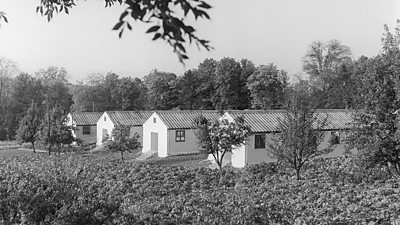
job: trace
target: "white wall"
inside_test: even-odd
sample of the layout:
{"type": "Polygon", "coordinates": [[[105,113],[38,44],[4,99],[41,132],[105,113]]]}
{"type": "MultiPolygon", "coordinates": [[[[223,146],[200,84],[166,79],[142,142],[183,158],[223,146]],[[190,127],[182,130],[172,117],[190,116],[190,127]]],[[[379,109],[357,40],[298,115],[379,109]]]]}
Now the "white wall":
{"type": "Polygon", "coordinates": [[[268,143],[271,143],[271,140],[273,136],[273,134],[269,133],[270,134],[265,134],[266,136],[265,143],[266,141],[266,147],[264,148],[259,148],[255,149],[254,142],[255,144],[255,134],[253,134],[249,136],[247,141],[246,142],[246,163],[244,164],[249,165],[256,164],[264,162],[272,162],[277,161],[271,157],[267,150],[268,146],[268,143]]]}
{"type": "MultiPolygon", "coordinates": [[[[74,122],[73,122],[71,113],[70,112],[67,116],[67,120],[66,125],[69,126],[76,127],[74,122]]],[[[76,137],[76,135],[74,130],[72,130],[72,134],[75,139],[76,137]]]]}
{"type": "Polygon", "coordinates": [[[77,129],[71,131],[74,138],[78,138],[82,140],[83,142],[83,144],[92,144],[96,143],[97,137],[97,127],[95,126],[90,126],[90,134],[83,134],[83,126],[77,126],[75,122],[75,121],[72,120],[72,115],[69,113],[67,116],[68,120],[66,124],[67,126],[71,126],[77,129]]]}
{"type": "Polygon", "coordinates": [[[173,155],[186,154],[197,153],[201,150],[200,149],[197,143],[197,139],[194,132],[194,129],[180,129],[176,130],[168,130],[168,144],[169,142],[168,151],[168,155],[173,155]],[[175,135],[176,137],[176,131],[181,131],[179,130],[184,130],[185,132],[185,141],[183,142],[176,142],[175,135]]]}
{"type": "Polygon", "coordinates": [[[112,121],[110,119],[107,113],[105,112],[100,118],[97,123],[97,140],[96,144],[99,145],[103,144],[102,143],[103,133],[103,129],[107,129],[107,133],[111,138],[112,131],[114,127],[114,125],[112,121]],[[106,120],[103,119],[106,118],[106,120]]]}
{"type": "MultiPolygon", "coordinates": [[[[240,168],[248,165],[257,164],[263,162],[272,162],[277,161],[267,152],[268,143],[271,143],[271,139],[273,136],[273,134],[270,133],[266,134],[266,148],[256,149],[254,148],[254,144],[255,134],[250,135],[246,142],[246,146],[234,151],[232,157],[232,166],[240,168]]],[[[336,145],[331,153],[324,155],[319,156],[322,157],[334,157],[339,156],[344,154],[345,150],[345,145],[343,142],[346,136],[345,132],[339,132],[341,139],[341,143],[336,145]]],[[[325,148],[329,146],[329,142],[331,135],[331,131],[326,131],[323,142],[319,145],[319,149],[325,148]]]]}
{"type": "Polygon", "coordinates": [[[90,126],[90,134],[83,134],[83,126],[76,126],[77,130],[74,133],[75,137],[80,139],[82,140],[84,145],[89,144],[95,144],[97,139],[97,126],[90,126]]]}
{"type": "Polygon", "coordinates": [[[143,125],[143,145],[142,152],[149,152],[151,149],[151,132],[155,132],[158,133],[158,155],[161,157],[166,157],[168,154],[168,131],[166,126],[159,117],[156,113],[153,113],[143,125]],[[156,119],[155,124],[154,122],[154,118],[156,119]]]}

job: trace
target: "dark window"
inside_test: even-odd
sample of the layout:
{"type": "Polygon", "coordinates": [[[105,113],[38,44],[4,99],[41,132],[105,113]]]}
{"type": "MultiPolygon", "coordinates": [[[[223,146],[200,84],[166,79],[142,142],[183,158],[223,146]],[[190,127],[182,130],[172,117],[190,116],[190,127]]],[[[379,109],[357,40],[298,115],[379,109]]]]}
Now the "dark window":
{"type": "Polygon", "coordinates": [[[106,121],[106,117],[104,117],[104,121],[106,121]]]}
{"type": "Polygon", "coordinates": [[[85,135],[86,134],[90,134],[90,126],[83,126],[83,134],[85,135]]]}
{"type": "Polygon", "coordinates": [[[183,130],[177,130],[176,133],[176,139],[175,137],[176,142],[184,142],[185,140],[185,131],[183,130]]]}
{"type": "Polygon", "coordinates": [[[259,135],[255,135],[255,149],[265,148],[265,141],[266,137],[265,134],[257,134],[259,135]]]}
{"type": "Polygon", "coordinates": [[[156,123],[156,118],[153,118],[153,123],[156,123]]]}
{"type": "Polygon", "coordinates": [[[333,131],[331,133],[330,139],[329,141],[331,145],[340,144],[340,136],[339,132],[333,131]]]}

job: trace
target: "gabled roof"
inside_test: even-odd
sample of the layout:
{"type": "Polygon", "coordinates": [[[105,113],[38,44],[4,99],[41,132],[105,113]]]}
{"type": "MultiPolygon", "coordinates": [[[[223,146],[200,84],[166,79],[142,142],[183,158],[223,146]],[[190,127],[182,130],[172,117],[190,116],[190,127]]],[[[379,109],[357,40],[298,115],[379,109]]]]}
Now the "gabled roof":
{"type": "MultiPolygon", "coordinates": [[[[228,114],[232,116],[235,119],[240,116],[244,117],[245,124],[249,125],[251,127],[251,131],[256,133],[260,133],[279,132],[279,118],[283,118],[285,111],[283,110],[246,110],[242,111],[236,110],[227,110],[228,114]]],[[[324,130],[335,130],[350,129],[352,121],[352,111],[343,109],[320,109],[316,110],[319,119],[323,119],[327,117],[328,123],[324,130]]]]}
{"type": "Polygon", "coordinates": [[[170,110],[168,111],[156,111],[157,114],[163,122],[164,122],[168,129],[188,129],[193,128],[193,123],[196,117],[202,115],[207,119],[211,121],[215,121],[216,120],[220,117],[219,113],[215,110],[178,110],[172,111],[174,110],[170,110]]]}
{"type": "Polygon", "coordinates": [[[152,115],[153,111],[106,111],[110,119],[115,125],[136,126],[142,126],[145,121],[152,115]]]}
{"type": "Polygon", "coordinates": [[[104,112],[73,112],[75,113],[70,113],[72,117],[73,123],[74,123],[79,126],[84,125],[96,125],[97,123],[97,122],[103,113],[104,112]]]}

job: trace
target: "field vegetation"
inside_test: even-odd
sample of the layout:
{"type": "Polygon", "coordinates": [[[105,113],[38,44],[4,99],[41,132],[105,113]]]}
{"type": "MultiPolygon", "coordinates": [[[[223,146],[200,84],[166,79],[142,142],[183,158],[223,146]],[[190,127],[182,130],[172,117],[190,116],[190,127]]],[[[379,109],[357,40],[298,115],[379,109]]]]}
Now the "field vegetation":
{"type": "MultiPolygon", "coordinates": [[[[241,169],[226,168],[222,170],[199,167],[182,166],[178,156],[159,160],[153,159],[148,162],[127,161],[123,162],[116,155],[111,159],[102,154],[64,154],[50,156],[23,151],[30,154],[12,155],[0,155],[0,219],[5,224],[167,224],[359,224],[388,224],[395,221],[400,222],[400,191],[397,180],[392,179],[388,171],[379,168],[366,170],[358,165],[357,161],[350,156],[330,159],[313,159],[303,169],[303,180],[297,180],[294,172],[276,163],[256,165],[241,169]]],[[[201,161],[201,156],[186,156],[185,160],[201,161]]]]}

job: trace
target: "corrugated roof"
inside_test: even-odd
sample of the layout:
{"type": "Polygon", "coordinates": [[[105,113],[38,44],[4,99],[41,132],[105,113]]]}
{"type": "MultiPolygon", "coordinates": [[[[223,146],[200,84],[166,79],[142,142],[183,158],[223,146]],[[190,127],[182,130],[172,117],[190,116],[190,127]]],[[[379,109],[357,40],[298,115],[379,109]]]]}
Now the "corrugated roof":
{"type": "MultiPolygon", "coordinates": [[[[285,111],[283,110],[249,110],[241,111],[230,110],[226,111],[234,118],[235,118],[243,115],[245,123],[251,127],[252,132],[266,133],[271,132],[279,132],[279,122],[278,118],[283,118],[285,111]]],[[[318,114],[318,119],[323,119],[327,117],[328,123],[324,130],[336,130],[347,129],[351,128],[352,118],[352,111],[343,109],[325,109],[321,110],[316,110],[318,114]]]]}
{"type": "Polygon", "coordinates": [[[73,112],[75,113],[71,113],[72,118],[75,124],[78,125],[96,125],[97,123],[97,122],[103,113],[104,112],[73,112]]]}
{"type": "Polygon", "coordinates": [[[106,111],[106,112],[109,116],[111,120],[115,125],[136,126],[142,126],[145,121],[152,115],[153,111],[106,111]]]}
{"type": "Polygon", "coordinates": [[[156,111],[156,112],[164,123],[165,123],[168,129],[189,129],[193,127],[193,123],[195,118],[201,115],[202,115],[207,119],[211,121],[213,121],[217,120],[220,116],[217,111],[213,110],[178,110],[174,111],[170,110],[172,111],[156,111]]]}

